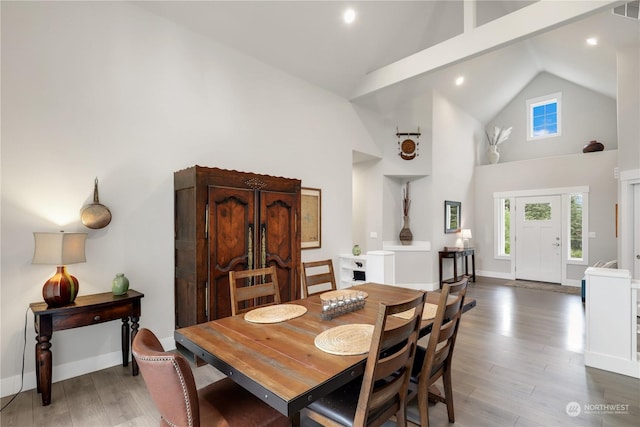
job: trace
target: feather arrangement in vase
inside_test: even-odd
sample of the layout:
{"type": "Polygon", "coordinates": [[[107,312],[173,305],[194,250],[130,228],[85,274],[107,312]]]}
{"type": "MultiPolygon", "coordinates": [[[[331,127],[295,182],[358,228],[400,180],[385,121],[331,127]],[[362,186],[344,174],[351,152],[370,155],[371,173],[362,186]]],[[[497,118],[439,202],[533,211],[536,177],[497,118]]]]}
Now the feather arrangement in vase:
{"type": "Polygon", "coordinates": [[[500,144],[508,139],[512,130],[512,127],[506,128],[501,128],[497,126],[494,126],[494,130],[492,135],[490,135],[485,131],[489,145],[492,146],[496,146],[500,144]]]}
{"type": "Polygon", "coordinates": [[[410,245],[412,241],[413,236],[411,231],[409,227],[409,210],[411,202],[409,195],[409,182],[408,180],[405,187],[403,190],[403,196],[402,200],[403,208],[403,226],[401,230],[399,235],[399,239],[402,245],[410,245]]]}
{"type": "Polygon", "coordinates": [[[403,202],[402,200],[403,206],[403,213],[404,217],[409,215],[409,210],[411,202],[410,198],[409,197],[409,187],[410,183],[408,180],[405,187],[405,189],[403,189],[403,202]]]}
{"type": "Polygon", "coordinates": [[[489,145],[488,154],[489,160],[492,164],[496,164],[499,160],[500,156],[498,149],[498,145],[507,140],[512,130],[512,127],[506,128],[502,128],[495,126],[494,127],[493,135],[489,135],[489,133],[485,131],[489,145]]]}

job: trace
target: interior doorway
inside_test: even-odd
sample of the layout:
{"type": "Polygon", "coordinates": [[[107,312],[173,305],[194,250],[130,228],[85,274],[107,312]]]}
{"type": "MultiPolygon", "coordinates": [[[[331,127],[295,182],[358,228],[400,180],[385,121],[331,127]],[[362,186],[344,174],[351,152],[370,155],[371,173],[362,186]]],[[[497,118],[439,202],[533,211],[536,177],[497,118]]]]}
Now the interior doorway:
{"type": "Polygon", "coordinates": [[[562,246],[561,195],[551,196],[521,197],[516,198],[515,244],[516,250],[515,277],[518,279],[556,283],[562,283],[562,246]]]}

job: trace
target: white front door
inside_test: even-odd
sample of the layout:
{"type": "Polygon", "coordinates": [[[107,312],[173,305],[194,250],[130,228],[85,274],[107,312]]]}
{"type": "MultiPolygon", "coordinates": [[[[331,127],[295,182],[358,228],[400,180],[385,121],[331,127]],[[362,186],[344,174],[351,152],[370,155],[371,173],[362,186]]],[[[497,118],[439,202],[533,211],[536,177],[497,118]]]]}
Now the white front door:
{"type": "Polygon", "coordinates": [[[516,255],[516,269],[515,273],[516,279],[521,279],[557,283],[561,283],[562,250],[561,227],[561,196],[542,196],[540,197],[522,197],[516,199],[516,231],[515,235],[516,255]]]}

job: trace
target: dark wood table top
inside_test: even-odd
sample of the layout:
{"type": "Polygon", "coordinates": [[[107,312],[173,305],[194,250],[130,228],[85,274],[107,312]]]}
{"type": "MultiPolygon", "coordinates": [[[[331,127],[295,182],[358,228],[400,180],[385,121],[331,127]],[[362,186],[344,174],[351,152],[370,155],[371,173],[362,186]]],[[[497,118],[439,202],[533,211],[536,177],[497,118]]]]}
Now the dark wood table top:
{"type": "MultiPolygon", "coordinates": [[[[269,324],[258,324],[247,322],[241,314],[175,330],[176,341],[200,358],[212,365],[258,397],[285,415],[292,416],[318,398],[338,388],[363,373],[367,355],[343,356],[329,354],[315,347],[314,340],[319,333],[339,325],[359,323],[374,324],[380,302],[394,303],[414,297],[418,291],[394,286],[367,283],[349,288],[367,292],[368,298],[364,309],[337,317],[331,320],[323,320],[320,315],[322,309],[319,294],[289,303],[306,306],[307,311],[304,315],[284,322],[269,324]]],[[[427,302],[437,303],[438,296],[437,292],[428,292],[427,302]]],[[[423,330],[430,330],[432,319],[423,322],[423,330]]]]}
{"type": "Polygon", "coordinates": [[[145,295],[130,288],[127,292],[121,295],[115,295],[111,292],[107,292],[96,294],[78,296],[72,303],[58,307],[49,307],[45,301],[31,303],[30,308],[34,314],[49,314],[68,313],[85,310],[88,307],[94,307],[104,305],[120,304],[124,300],[130,300],[142,298],[145,295]]]}

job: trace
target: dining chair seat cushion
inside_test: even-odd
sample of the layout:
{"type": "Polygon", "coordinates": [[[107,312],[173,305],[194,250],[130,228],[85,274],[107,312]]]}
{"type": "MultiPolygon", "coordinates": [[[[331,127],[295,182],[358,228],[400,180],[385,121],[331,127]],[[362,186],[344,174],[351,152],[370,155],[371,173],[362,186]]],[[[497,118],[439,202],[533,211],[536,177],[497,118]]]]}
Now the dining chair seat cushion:
{"type": "MultiPolygon", "coordinates": [[[[342,425],[347,426],[352,426],[354,420],[360,392],[362,385],[362,377],[349,383],[326,396],[319,399],[308,406],[309,409],[342,425]]],[[[370,414],[369,419],[371,421],[377,419],[380,414],[397,403],[393,400],[390,400],[382,406],[370,414]]],[[[380,383],[376,383],[377,388],[380,383]]]]}
{"type": "Polygon", "coordinates": [[[422,369],[427,349],[417,344],[411,376],[413,378],[417,378],[420,373],[422,369]]]}
{"type": "Polygon", "coordinates": [[[212,426],[219,427],[254,426],[284,427],[289,425],[289,419],[258,399],[249,392],[228,378],[224,378],[198,390],[198,396],[201,420],[217,420],[212,426]]]}

